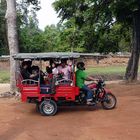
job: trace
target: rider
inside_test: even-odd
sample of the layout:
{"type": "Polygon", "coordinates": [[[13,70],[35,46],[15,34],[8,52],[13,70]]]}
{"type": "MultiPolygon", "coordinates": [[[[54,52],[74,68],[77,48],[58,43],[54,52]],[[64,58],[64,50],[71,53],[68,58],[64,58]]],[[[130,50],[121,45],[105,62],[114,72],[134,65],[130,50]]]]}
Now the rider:
{"type": "Polygon", "coordinates": [[[87,103],[88,105],[92,105],[96,103],[93,102],[93,93],[90,88],[86,85],[85,84],[85,80],[90,81],[88,80],[92,81],[96,81],[98,80],[91,77],[92,76],[87,76],[87,75],[84,70],[85,70],[85,64],[82,62],[78,62],[77,64],[77,68],[78,70],[76,72],[76,85],[81,89],[85,91],[86,91],[87,95],[87,103]]]}

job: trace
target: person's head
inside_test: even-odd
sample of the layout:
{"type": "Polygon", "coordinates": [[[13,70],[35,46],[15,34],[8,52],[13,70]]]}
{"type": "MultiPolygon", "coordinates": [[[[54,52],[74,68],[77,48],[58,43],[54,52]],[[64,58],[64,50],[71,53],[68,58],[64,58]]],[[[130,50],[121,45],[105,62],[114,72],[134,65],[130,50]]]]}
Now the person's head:
{"type": "Polygon", "coordinates": [[[66,65],[67,61],[64,59],[62,59],[61,62],[61,66],[64,68],[66,65]]]}
{"type": "Polygon", "coordinates": [[[52,68],[55,68],[56,66],[56,64],[54,63],[52,63],[52,68]]]}
{"type": "Polygon", "coordinates": [[[21,65],[21,66],[23,69],[27,69],[28,65],[26,61],[23,61],[21,65]]]}
{"type": "Polygon", "coordinates": [[[81,70],[85,70],[85,66],[84,62],[78,62],[77,65],[77,69],[81,70]]]}
{"type": "Polygon", "coordinates": [[[46,70],[48,74],[52,74],[52,68],[48,67],[46,67],[46,70]]]}
{"type": "Polygon", "coordinates": [[[39,67],[37,66],[32,66],[32,74],[36,74],[39,73],[39,67]]]}
{"type": "Polygon", "coordinates": [[[26,62],[28,67],[31,67],[32,63],[31,59],[24,59],[24,62],[26,62]]]}
{"type": "Polygon", "coordinates": [[[30,67],[32,66],[32,61],[28,61],[27,63],[29,68],[30,67]]]}
{"type": "Polygon", "coordinates": [[[67,63],[69,66],[72,66],[73,63],[72,60],[68,60],[67,63]]]}

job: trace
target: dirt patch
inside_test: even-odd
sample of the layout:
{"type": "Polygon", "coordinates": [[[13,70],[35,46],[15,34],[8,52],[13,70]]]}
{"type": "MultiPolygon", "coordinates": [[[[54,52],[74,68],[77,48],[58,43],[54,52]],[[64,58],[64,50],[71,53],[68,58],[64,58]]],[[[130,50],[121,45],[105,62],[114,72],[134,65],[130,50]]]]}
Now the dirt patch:
{"type": "Polygon", "coordinates": [[[139,120],[140,112],[140,95],[139,93],[140,89],[140,85],[134,84],[136,85],[127,85],[120,83],[122,84],[115,84],[107,85],[116,96],[118,101],[116,109],[108,111],[103,109],[99,106],[95,107],[61,107],[56,115],[52,117],[45,117],[41,115],[35,111],[35,105],[31,104],[23,103],[12,98],[9,99],[5,98],[0,98],[0,140],[36,140],[40,139],[51,140],[139,140],[140,138],[139,132],[140,128],[140,118],[139,120]]]}
{"type": "Polygon", "coordinates": [[[8,83],[4,84],[1,84],[0,82],[0,93],[2,93],[9,92],[10,86],[8,83]]]}

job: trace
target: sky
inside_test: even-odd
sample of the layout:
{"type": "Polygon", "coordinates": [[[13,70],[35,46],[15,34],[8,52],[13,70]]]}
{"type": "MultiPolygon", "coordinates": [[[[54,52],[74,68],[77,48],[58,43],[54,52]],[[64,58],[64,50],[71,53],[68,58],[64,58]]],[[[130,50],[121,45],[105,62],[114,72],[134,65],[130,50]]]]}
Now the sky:
{"type": "Polygon", "coordinates": [[[37,17],[39,21],[39,28],[43,30],[46,26],[46,25],[57,24],[58,23],[60,19],[56,17],[58,16],[57,15],[51,4],[56,0],[41,0],[41,8],[37,13],[37,17]]]}

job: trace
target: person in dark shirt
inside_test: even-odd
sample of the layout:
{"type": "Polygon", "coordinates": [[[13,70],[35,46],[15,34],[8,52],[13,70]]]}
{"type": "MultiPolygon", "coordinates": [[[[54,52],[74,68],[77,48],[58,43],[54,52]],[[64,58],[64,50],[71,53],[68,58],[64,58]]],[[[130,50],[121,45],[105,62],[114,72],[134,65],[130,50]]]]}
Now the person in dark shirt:
{"type": "Polygon", "coordinates": [[[28,65],[26,61],[23,61],[22,63],[21,70],[21,74],[24,80],[25,79],[33,79],[36,75],[35,74],[31,74],[28,70],[28,65]]]}
{"type": "Polygon", "coordinates": [[[44,76],[43,78],[44,75],[42,71],[41,72],[38,66],[32,66],[31,70],[32,68],[32,74],[36,75],[37,76],[33,77],[33,80],[37,80],[36,81],[40,80],[40,84],[44,84],[45,83],[44,80],[44,76]]]}
{"type": "Polygon", "coordinates": [[[46,75],[44,77],[45,80],[45,84],[51,84],[53,79],[53,77],[52,68],[48,67],[46,67],[46,75]]]}

